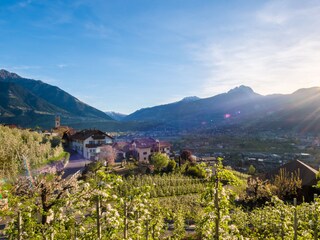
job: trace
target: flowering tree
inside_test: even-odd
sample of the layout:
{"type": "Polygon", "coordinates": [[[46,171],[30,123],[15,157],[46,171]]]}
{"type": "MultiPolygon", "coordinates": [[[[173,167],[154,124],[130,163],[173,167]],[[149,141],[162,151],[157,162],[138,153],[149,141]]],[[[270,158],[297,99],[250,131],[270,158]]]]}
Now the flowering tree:
{"type": "Polygon", "coordinates": [[[23,156],[30,160],[29,164],[32,169],[33,168],[48,161],[51,157],[55,157],[60,155],[63,151],[61,144],[56,145],[52,146],[50,142],[53,138],[51,137],[44,136],[36,132],[31,132],[27,130],[15,129],[11,129],[7,127],[0,126],[0,178],[13,178],[19,174],[23,170],[29,166],[25,166],[22,155],[23,156]]]}
{"type": "Polygon", "coordinates": [[[218,158],[214,168],[212,172],[208,170],[208,175],[210,182],[202,198],[202,203],[204,206],[204,212],[203,216],[198,225],[198,229],[197,229],[200,234],[202,239],[231,239],[239,233],[235,225],[231,224],[229,211],[230,207],[230,202],[229,197],[231,193],[228,189],[224,188],[222,183],[227,184],[236,185],[240,184],[239,180],[234,176],[232,172],[223,168],[222,161],[224,159],[218,158]]]}
{"type": "Polygon", "coordinates": [[[73,178],[67,179],[62,179],[62,175],[46,174],[48,175],[40,175],[31,182],[29,178],[21,177],[17,179],[9,190],[8,202],[9,204],[9,210],[5,213],[14,220],[8,225],[7,233],[8,232],[13,236],[17,235],[26,237],[46,236],[49,232],[53,233],[53,229],[55,218],[59,215],[62,210],[61,208],[67,203],[69,192],[77,188],[78,182],[73,178]],[[20,227],[18,229],[14,228],[17,223],[20,227]],[[23,228],[23,234],[18,230],[23,228]],[[15,217],[18,213],[18,218],[15,217]]]}
{"type": "Polygon", "coordinates": [[[100,152],[98,156],[99,160],[105,161],[108,165],[113,165],[115,161],[117,155],[116,151],[113,147],[109,145],[105,145],[105,146],[100,147],[100,152]]]}

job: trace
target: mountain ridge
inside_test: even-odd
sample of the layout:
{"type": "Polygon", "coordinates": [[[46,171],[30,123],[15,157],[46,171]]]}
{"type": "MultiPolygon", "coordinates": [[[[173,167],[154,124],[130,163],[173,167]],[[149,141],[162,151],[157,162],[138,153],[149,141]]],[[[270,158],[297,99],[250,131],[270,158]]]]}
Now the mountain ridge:
{"type": "Polygon", "coordinates": [[[120,121],[122,121],[127,115],[128,114],[124,114],[112,111],[106,111],[105,113],[110,117],[115,120],[120,121]]]}
{"type": "MultiPolygon", "coordinates": [[[[12,122],[16,118],[25,118],[27,122],[32,122],[39,123],[37,117],[42,118],[46,115],[47,117],[57,114],[61,115],[64,119],[72,119],[72,121],[82,121],[87,118],[89,119],[104,120],[113,120],[103,112],[82,102],[78,99],[58,87],[45,83],[40,80],[35,80],[21,77],[17,74],[2,69],[0,72],[0,80],[1,88],[0,93],[2,97],[2,101],[0,103],[1,110],[0,115],[2,117],[1,121],[7,121],[12,122]],[[6,105],[10,102],[14,102],[14,104],[6,105]],[[27,99],[34,99],[31,102],[27,99]],[[26,106],[25,103],[29,103],[26,106]]],[[[44,124],[41,121],[40,124],[44,124]]]]}
{"type": "Polygon", "coordinates": [[[273,94],[264,96],[257,93],[250,87],[242,85],[220,94],[208,98],[188,97],[176,102],[140,109],[129,115],[125,115],[114,112],[103,112],[84,103],[58,87],[36,80],[24,78],[15,73],[11,73],[5,70],[0,70],[0,121],[7,123],[18,123],[22,126],[33,126],[38,125],[46,127],[53,126],[54,114],[60,114],[64,124],[89,127],[104,126],[108,131],[134,128],[142,130],[152,130],[171,129],[177,131],[189,129],[212,128],[212,129],[231,125],[245,126],[251,129],[258,128],[269,129],[296,129],[300,131],[320,131],[320,87],[305,88],[299,89],[290,94],[273,94]]]}
{"type": "MultiPolygon", "coordinates": [[[[138,110],[131,114],[127,116],[124,120],[151,120],[151,119],[155,120],[156,117],[163,118],[161,115],[165,114],[170,115],[177,117],[177,115],[184,114],[188,111],[188,107],[193,109],[193,113],[198,113],[207,109],[210,108],[212,109],[217,107],[217,102],[228,102],[228,105],[233,105],[236,103],[230,100],[230,96],[238,97],[242,97],[243,101],[246,101],[246,98],[250,98],[249,99],[262,96],[253,91],[250,87],[241,86],[230,90],[226,93],[219,94],[212,97],[204,98],[199,98],[195,100],[191,101],[180,101],[163,105],[154,106],[154,107],[145,108],[138,110]],[[203,103],[208,106],[203,106],[202,102],[203,103]],[[150,110],[152,113],[148,113],[150,110]]],[[[240,99],[237,99],[238,104],[240,99]]]]}
{"type": "Polygon", "coordinates": [[[290,94],[274,94],[264,96],[254,92],[250,87],[241,85],[228,91],[228,92],[219,94],[212,97],[202,98],[188,103],[179,102],[142,109],[139,110],[127,116],[124,120],[131,121],[140,121],[144,122],[153,121],[160,123],[171,123],[166,125],[168,125],[183,129],[190,128],[197,128],[205,126],[218,127],[218,126],[234,124],[258,126],[259,124],[265,126],[270,122],[270,128],[282,127],[290,127],[304,129],[315,129],[320,131],[320,87],[315,87],[300,89],[290,94]]]}

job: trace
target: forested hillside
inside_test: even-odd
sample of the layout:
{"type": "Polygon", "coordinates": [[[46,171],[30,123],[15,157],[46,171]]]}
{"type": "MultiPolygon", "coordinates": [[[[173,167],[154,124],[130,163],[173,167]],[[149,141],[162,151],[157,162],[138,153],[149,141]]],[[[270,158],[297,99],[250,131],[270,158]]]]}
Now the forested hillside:
{"type": "Polygon", "coordinates": [[[85,103],[63,90],[57,87],[38,80],[28,79],[2,69],[0,72],[0,122],[18,124],[24,127],[34,127],[37,125],[48,128],[52,127],[51,121],[53,121],[54,115],[59,114],[65,123],[77,123],[90,120],[93,121],[102,121],[113,120],[103,112],[85,103]]]}

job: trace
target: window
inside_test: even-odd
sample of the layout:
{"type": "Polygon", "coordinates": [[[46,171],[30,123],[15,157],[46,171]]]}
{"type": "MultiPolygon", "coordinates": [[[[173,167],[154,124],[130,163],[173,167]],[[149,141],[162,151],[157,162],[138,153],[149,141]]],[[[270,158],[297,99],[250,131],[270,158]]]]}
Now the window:
{"type": "Polygon", "coordinates": [[[143,152],[143,155],[147,155],[147,152],[143,152]]]}

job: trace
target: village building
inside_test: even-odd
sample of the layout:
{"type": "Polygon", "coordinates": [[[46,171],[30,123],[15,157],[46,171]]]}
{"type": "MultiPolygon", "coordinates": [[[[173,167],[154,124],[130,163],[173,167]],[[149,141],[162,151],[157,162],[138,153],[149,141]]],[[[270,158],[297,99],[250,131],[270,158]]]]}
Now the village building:
{"type": "Polygon", "coordinates": [[[128,155],[131,150],[130,148],[131,148],[130,144],[127,142],[122,141],[120,142],[116,142],[112,145],[116,152],[116,160],[122,161],[122,160],[127,158],[127,153],[128,155]]]}
{"type": "Polygon", "coordinates": [[[131,143],[132,149],[136,152],[137,156],[136,156],[138,161],[141,162],[149,162],[150,158],[153,153],[159,152],[164,154],[169,155],[171,150],[171,146],[169,143],[155,139],[151,138],[145,138],[141,139],[134,139],[131,143]]]}
{"type": "Polygon", "coordinates": [[[71,141],[71,136],[76,133],[76,130],[71,127],[61,125],[61,119],[59,115],[55,116],[55,124],[54,128],[51,129],[51,132],[45,131],[42,132],[43,135],[52,136],[61,137],[64,147],[68,147],[70,145],[71,141]]]}
{"type": "Polygon", "coordinates": [[[73,150],[76,151],[84,157],[84,158],[93,160],[97,160],[100,149],[98,148],[104,145],[112,145],[113,141],[113,138],[107,134],[99,130],[91,129],[86,129],[71,135],[70,140],[70,145],[73,150]]]}
{"type": "Polygon", "coordinates": [[[148,163],[153,153],[160,152],[169,156],[171,152],[171,144],[167,142],[151,138],[140,138],[138,139],[134,139],[130,142],[118,142],[114,143],[113,147],[116,149],[118,158],[119,157],[125,158],[129,158],[131,157],[143,163],[148,163]]]}
{"type": "Polygon", "coordinates": [[[279,168],[278,169],[267,174],[267,178],[272,179],[278,174],[281,169],[284,169],[286,173],[293,174],[297,174],[299,178],[300,180],[301,178],[301,185],[302,189],[298,193],[298,200],[303,201],[309,201],[313,200],[313,196],[316,192],[318,195],[319,191],[314,187],[316,185],[318,180],[317,177],[319,172],[313,168],[303,162],[299,160],[293,160],[283,165],[279,168]]]}

